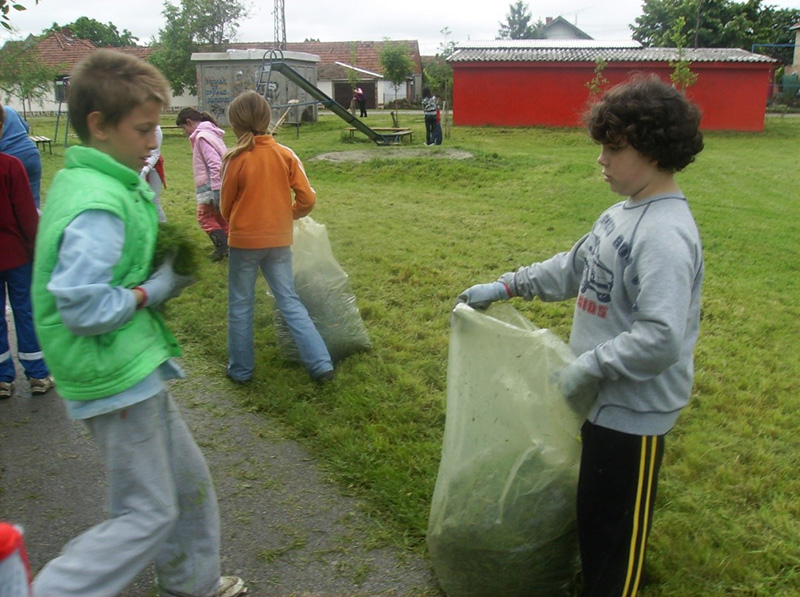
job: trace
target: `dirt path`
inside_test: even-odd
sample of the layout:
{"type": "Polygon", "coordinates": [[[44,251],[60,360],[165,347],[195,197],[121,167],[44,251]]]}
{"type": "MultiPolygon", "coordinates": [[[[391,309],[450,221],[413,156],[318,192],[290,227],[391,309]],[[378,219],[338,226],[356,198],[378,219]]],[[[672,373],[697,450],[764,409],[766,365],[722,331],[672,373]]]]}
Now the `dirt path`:
{"type": "MultiPolygon", "coordinates": [[[[364,515],[356,500],[343,496],[323,475],[313,457],[298,443],[281,438],[280,428],[261,415],[244,411],[226,394],[227,381],[191,376],[187,380],[173,383],[171,389],[210,466],[216,487],[222,520],[222,573],[245,577],[254,596],[295,596],[440,595],[428,561],[395,549],[374,547],[369,540],[368,525],[377,524],[364,515]]],[[[23,375],[18,371],[15,396],[0,402],[0,519],[23,525],[32,568],[36,570],[55,556],[68,540],[104,518],[105,480],[99,454],[81,424],[68,420],[56,392],[33,399],[23,375]]],[[[124,597],[154,596],[152,569],[147,569],[128,590],[124,597]]]]}
{"type": "Polygon", "coordinates": [[[371,147],[367,149],[338,151],[320,154],[308,161],[318,160],[339,163],[349,162],[362,163],[375,159],[396,160],[415,158],[421,157],[433,159],[452,159],[459,160],[470,159],[474,157],[471,153],[466,151],[447,147],[435,146],[437,147],[371,147]]]}

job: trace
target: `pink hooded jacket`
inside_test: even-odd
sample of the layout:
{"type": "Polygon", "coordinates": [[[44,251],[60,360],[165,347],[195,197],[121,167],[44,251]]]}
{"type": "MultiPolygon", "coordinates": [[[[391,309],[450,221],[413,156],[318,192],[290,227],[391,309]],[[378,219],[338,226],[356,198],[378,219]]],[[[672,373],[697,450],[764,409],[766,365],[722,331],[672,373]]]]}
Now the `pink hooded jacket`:
{"type": "Polygon", "coordinates": [[[214,191],[218,192],[221,186],[221,173],[222,157],[227,149],[223,139],[224,131],[211,122],[204,121],[199,123],[197,127],[189,136],[192,147],[193,155],[192,161],[197,203],[213,203],[214,191]]]}

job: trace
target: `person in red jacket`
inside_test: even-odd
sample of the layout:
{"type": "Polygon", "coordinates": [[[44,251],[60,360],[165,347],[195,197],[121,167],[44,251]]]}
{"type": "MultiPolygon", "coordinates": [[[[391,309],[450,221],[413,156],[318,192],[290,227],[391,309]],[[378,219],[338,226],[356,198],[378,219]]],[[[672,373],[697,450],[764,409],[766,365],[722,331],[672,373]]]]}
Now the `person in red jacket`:
{"type": "MultiPolygon", "coordinates": [[[[30,295],[35,237],[39,219],[38,213],[25,168],[18,158],[0,152],[0,312],[0,399],[10,398],[13,393],[16,372],[11,356],[5,312],[7,293],[13,312],[17,338],[18,356],[29,382],[31,394],[39,395],[48,392],[54,384],[48,368],[44,361],[34,330],[30,295]]],[[[0,134],[5,120],[5,111],[0,105],[0,134]]]]}
{"type": "Polygon", "coordinates": [[[301,161],[291,149],[279,144],[267,132],[271,116],[269,105],[263,97],[252,91],[245,91],[232,101],[228,110],[228,118],[238,139],[238,144],[224,155],[220,209],[223,217],[229,222],[228,313],[228,376],[235,382],[247,382],[254,372],[253,331],[254,292],[258,270],[262,272],[297,345],[299,354],[312,379],[321,382],[331,381],[334,377],[333,364],[326,346],[295,289],[292,268],[293,220],[307,215],[315,205],[316,195],[307,178],[301,161]]]}

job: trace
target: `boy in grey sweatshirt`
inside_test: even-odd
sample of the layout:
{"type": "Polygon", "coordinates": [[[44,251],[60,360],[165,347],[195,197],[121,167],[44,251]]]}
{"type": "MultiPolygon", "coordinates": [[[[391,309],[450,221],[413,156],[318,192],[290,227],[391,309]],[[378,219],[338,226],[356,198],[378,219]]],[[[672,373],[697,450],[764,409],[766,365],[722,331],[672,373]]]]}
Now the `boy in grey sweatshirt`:
{"type": "Polygon", "coordinates": [[[674,88],[654,77],[638,77],[614,88],[588,110],[585,120],[590,136],[603,147],[597,160],[612,191],[627,198],[607,209],[571,250],[503,275],[496,282],[473,286],[459,295],[458,300],[476,308],[486,308],[491,302],[517,296],[552,301],[577,297],[569,345],[578,359],[556,374],[556,380],[567,400],[596,383],[598,393],[582,431],[582,455],[578,491],[578,530],[582,564],[584,596],[633,596],[641,586],[646,542],[655,505],[657,479],[664,448],[664,438],[690,397],[693,378],[693,352],[699,329],[701,288],[704,270],[701,240],[687,201],[675,180],[675,173],[687,166],[703,148],[699,109],[674,88]]]}

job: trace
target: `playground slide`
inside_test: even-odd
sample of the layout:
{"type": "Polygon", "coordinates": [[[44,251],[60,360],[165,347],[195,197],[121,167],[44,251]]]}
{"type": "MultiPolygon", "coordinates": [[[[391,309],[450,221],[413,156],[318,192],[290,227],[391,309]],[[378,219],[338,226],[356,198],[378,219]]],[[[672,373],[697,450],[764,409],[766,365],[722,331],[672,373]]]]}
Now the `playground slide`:
{"type": "Polygon", "coordinates": [[[296,84],[312,97],[317,100],[346,122],[365,134],[378,145],[388,145],[393,143],[394,139],[393,135],[383,135],[375,131],[351,114],[347,109],[323,92],[285,62],[281,61],[268,62],[271,70],[280,73],[296,84]]]}

